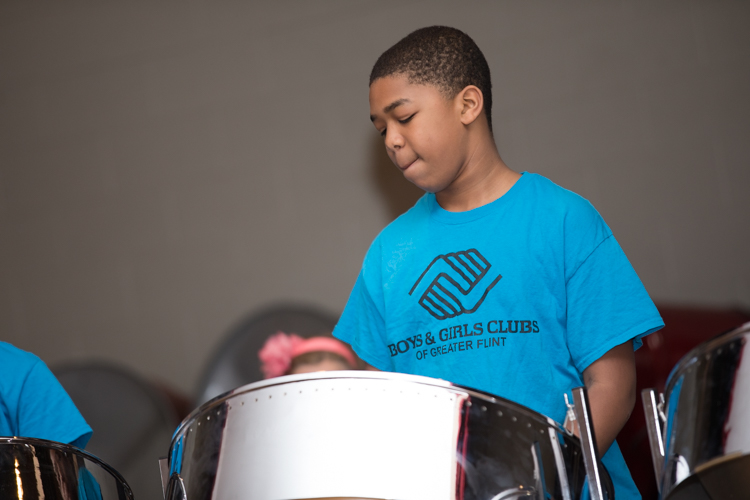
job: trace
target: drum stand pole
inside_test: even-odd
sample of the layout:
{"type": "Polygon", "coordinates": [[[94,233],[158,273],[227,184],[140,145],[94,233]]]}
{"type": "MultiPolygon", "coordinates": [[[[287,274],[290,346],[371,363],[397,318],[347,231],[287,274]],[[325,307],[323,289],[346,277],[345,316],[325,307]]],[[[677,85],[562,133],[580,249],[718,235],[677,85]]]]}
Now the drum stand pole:
{"type": "Polygon", "coordinates": [[[656,392],[652,389],[643,389],[641,392],[642,401],[644,409],[652,459],[657,485],[658,492],[661,493],[661,483],[665,453],[664,441],[662,433],[661,420],[662,422],[663,395],[657,403],[656,392]]]}
{"type": "Polygon", "coordinates": [[[590,411],[590,407],[587,392],[585,387],[579,387],[572,390],[575,414],[579,429],[585,468],[586,470],[591,500],[604,500],[601,477],[598,466],[599,462],[599,458],[590,411]]]}
{"type": "Polygon", "coordinates": [[[163,496],[166,497],[166,492],[169,479],[169,470],[168,457],[159,457],[160,476],[161,474],[162,490],[163,496]]]}

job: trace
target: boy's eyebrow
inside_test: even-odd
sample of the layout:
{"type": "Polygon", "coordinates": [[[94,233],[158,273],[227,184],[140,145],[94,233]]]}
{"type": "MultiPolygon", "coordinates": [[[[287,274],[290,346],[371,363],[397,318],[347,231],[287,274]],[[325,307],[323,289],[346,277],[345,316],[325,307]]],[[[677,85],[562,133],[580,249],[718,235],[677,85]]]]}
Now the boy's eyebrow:
{"type": "MultiPolygon", "coordinates": [[[[383,110],[384,113],[388,113],[390,112],[399,106],[406,103],[411,102],[410,99],[406,98],[402,98],[397,100],[386,106],[383,110]]],[[[372,114],[370,117],[371,121],[374,121],[375,118],[372,114]]]]}

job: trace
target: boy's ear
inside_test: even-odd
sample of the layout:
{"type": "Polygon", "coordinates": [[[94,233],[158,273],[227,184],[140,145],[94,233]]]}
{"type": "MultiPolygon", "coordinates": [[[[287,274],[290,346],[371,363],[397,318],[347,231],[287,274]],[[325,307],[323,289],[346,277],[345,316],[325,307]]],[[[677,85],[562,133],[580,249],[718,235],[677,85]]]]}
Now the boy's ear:
{"type": "Polygon", "coordinates": [[[461,106],[461,121],[464,125],[468,125],[472,123],[477,119],[484,109],[483,102],[483,95],[480,89],[473,85],[469,85],[457,94],[457,100],[461,106]]]}

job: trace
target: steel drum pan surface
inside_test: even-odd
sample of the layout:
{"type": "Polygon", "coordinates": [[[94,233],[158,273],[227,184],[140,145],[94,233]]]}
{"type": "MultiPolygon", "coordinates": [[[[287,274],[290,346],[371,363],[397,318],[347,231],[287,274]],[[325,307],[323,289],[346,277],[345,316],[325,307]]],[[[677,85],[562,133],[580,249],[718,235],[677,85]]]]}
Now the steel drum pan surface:
{"type": "Polygon", "coordinates": [[[93,455],[70,445],[37,439],[0,437],[0,500],[133,500],[131,490],[123,478],[113,469],[93,455]]]}
{"type": "Polygon", "coordinates": [[[182,423],[170,446],[167,500],[249,499],[256,500],[351,498],[417,500],[494,500],[522,498],[571,500],[581,498],[585,474],[580,442],[552,420],[513,402],[435,379],[393,373],[343,371],[288,376],[243,386],[204,404],[182,423]]]}
{"type": "MultiPolygon", "coordinates": [[[[650,431],[655,467],[662,498],[672,500],[725,500],[750,498],[750,357],[747,347],[750,334],[750,322],[741,327],[700,345],[684,356],[671,372],[667,382],[663,405],[654,412],[647,403],[647,418],[653,427],[650,431]],[[662,428],[664,424],[663,435],[658,436],[662,428]]],[[[653,406],[658,406],[654,399],[653,406]]]]}

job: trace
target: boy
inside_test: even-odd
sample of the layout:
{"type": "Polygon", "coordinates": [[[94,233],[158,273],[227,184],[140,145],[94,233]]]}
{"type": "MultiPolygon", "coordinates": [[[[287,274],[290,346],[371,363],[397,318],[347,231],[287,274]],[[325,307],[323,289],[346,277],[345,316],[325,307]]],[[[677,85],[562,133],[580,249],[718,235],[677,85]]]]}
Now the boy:
{"type": "Polygon", "coordinates": [[[378,369],[436,377],[496,394],[531,408],[560,422],[565,418],[564,392],[586,384],[600,453],[614,483],[618,500],[640,498],[614,439],[632,411],[635,401],[634,349],[640,345],[642,337],[664,326],[656,309],[606,224],[588,201],[536,174],[515,172],[503,163],[493,140],[491,118],[491,86],[489,68],[479,48],[466,34],[448,27],[429,27],[413,32],[380,56],[370,76],[370,119],[383,137],[388,155],[408,180],[427,192],[413,207],[383,230],[371,246],[334,335],[351,344],[360,357],[378,369]]]}

